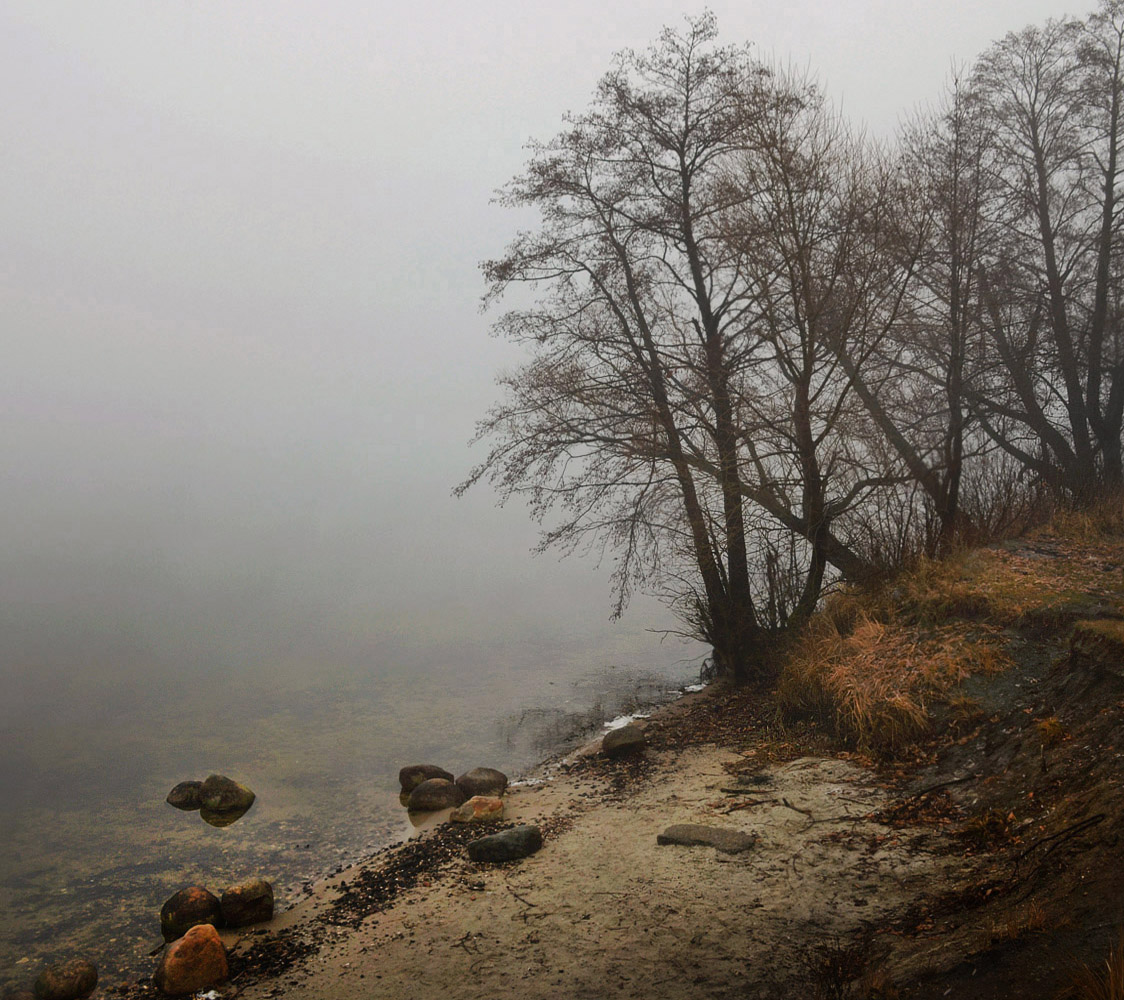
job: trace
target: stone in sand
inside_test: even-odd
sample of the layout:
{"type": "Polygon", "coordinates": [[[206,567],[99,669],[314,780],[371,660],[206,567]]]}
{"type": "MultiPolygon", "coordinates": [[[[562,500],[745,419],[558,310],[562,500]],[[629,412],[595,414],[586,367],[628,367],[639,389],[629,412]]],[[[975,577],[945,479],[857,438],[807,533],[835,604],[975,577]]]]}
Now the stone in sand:
{"type": "Polygon", "coordinates": [[[463,791],[451,780],[440,778],[432,778],[424,781],[413,789],[409,797],[407,806],[410,811],[436,811],[459,806],[465,802],[466,797],[463,791]]]}
{"type": "Polygon", "coordinates": [[[611,758],[619,758],[642,750],[648,745],[642,729],[634,723],[630,723],[617,729],[612,730],[603,737],[601,746],[602,752],[611,758]]]}
{"type": "Polygon", "coordinates": [[[177,892],[164,903],[160,912],[161,930],[165,941],[171,941],[184,935],[187,930],[197,925],[205,924],[221,926],[223,922],[222,911],[220,900],[206,889],[200,886],[191,886],[177,892]]]}
{"type": "Polygon", "coordinates": [[[226,926],[231,928],[266,922],[272,919],[274,912],[274,895],[272,886],[268,881],[257,879],[228,888],[221,897],[221,911],[226,926]]]}
{"type": "Polygon", "coordinates": [[[437,766],[428,764],[418,764],[404,767],[399,771],[399,780],[402,793],[408,794],[424,781],[433,778],[439,778],[449,781],[455,780],[453,774],[437,766]]]}
{"type": "Polygon", "coordinates": [[[167,995],[177,996],[190,994],[212,987],[225,980],[229,974],[225,948],[213,926],[205,924],[193,927],[181,938],[171,943],[164,953],[153,977],[158,988],[167,995]]]}
{"type": "Polygon", "coordinates": [[[37,1000],[78,1000],[91,994],[96,986],[98,978],[97,968],[93,963],[82,959],[74,959],[64,964],[49,966],[43,969],[34,985],[34,994],[37,1000]]]}
{"type": "Polygon", "coordinates": [[[478,823],[497,822],[503,819],[504,805],[502,798],[481,795],[475,795],[461,806],[454,810],[450,816],[450,821],[465,823],[474,822],[478,823]]]}
{"type": "Polygon", "coordinates": [[[248,810],[255,800],[255,794],[251,789],[223,775],[211,774],[202,784],[200,791],[200,806],[212,813],[243,813],[248,810]]]}
{"type": "Polygon", "coordinates": [[[734,854],[754,848],[757,837],[739,831],[696,824],[677,824],[668,828],[656,838],[659,845],[704,846],[713,847],[725,853],[734,854]]]}
{"type": "Polygon", "coordinates": [[[202,804],[201,797],[202,781],[183,781],[174,786],[166,797],[166,802],[178,809],[189,811],[199,810],[202,804]]]}
{"type": "Polygon", "coordinates": [[[538,827],[523,825],[470,842],[466,847],[470,860],[480,862],[504,862],[524,858],[538,851],[542,846],[542,834],[538,827]]]}
{"type": "Polygon", "coordinates": [[[506,790],[508,783],[508,777],[502,772],[493,768],[477,767],[467,772],[456,779],[456,783],[469,798],[476,796],[502,796],[506,790]]]}

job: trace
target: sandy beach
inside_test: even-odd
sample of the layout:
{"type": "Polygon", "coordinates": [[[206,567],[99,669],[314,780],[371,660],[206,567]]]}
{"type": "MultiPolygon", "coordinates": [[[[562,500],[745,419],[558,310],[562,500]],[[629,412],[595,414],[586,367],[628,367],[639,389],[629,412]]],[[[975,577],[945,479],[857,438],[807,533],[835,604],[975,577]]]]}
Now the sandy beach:
{"type": "Polygon", "coordinates": [[[891,795],[873,769],[845,756],[807,751],[824,743],[815,734],[773,731],[764,704],[755,716],[751,693],[713,689],[689,695],[643,722],[650,742],[643,756],[614,762],[601,756],[597,740],[507,792],[505,823],[534,823],[544,830],[544,847],[528,859],[499,865],[472,864],[459,845],[482,832],[459,826],[435,826],[415,842],[388,851],[319,885],[312,898],[277,918],[266,933],[227,936],[236,971],[227,992],[250,998],[411,997],[465,996],[586,997],[777,996],[776,989],[804,980],[827,948],[892,921],[932,881],[958,878],[966,862],[940,851],[940,837],[927,830],[892,829],[871,819],[891,795]],[[656,843],[661,830],[683,822],[749,833],[757,842],[743,853],[656,843]],[[294,964],[266,975],[270,940],[302,943],[294,964]],[[397,892],[394,883],[410,882],[404,873],[381,879],[409,849],[427,861],[404,866],[417,883],[397,892]]]}

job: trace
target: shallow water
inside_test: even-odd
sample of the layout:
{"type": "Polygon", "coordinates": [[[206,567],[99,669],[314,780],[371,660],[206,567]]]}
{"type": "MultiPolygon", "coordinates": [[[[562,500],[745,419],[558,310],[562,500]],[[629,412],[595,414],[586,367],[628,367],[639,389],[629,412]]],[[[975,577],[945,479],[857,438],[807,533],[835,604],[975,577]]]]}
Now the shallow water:
{"type": "Polygon", "coordinates": [[[297,671],[196,676],[190,683],[133,681],[128,687],[91,684],[52,694],[51,710],[9,715],[0,736],[11,751],[0,769],[6,802],[0,827],[4,848],[0,856],[0,989],[27,983],[43,963],[85,953],[98,963],[103,987],[148,974],[153,964],[147,953],[160,944],[158,913],[163,901],[182,886],[201,883],[217,893],[230,884],[259,876],[273,881],[280,909],[295,902],[312,880],[415,831],[398,801],[397,769],[406,763],[432,762],[458,773],[477,765],[495,766],[515,777],[552,752],[574,743],[608,718],[666,698],[698,676],[698,647],[660,641],[639,623],[594,629],[590,636],[467,644],[454,652],[404,646],[393,665],[365,672],[322,666],[304,677],[297,671]],[[258,795],[252,810],[230,827],[216,828],[163,802],[174,783],[221,772],[249,785],[258,795]]]}

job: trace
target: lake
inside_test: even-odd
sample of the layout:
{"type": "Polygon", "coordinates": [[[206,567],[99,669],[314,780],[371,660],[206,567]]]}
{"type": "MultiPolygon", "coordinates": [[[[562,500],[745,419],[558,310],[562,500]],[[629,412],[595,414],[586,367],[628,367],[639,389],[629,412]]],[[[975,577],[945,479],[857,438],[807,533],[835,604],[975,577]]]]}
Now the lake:
{"type": "Polygon", "coordinates": [[[623,711],[663,699],[698,677],[700,648],[645,631],[667,622],[655,604],[645,604],[619,624],[593,614],[581,631],[570,617],[546,614],[536,629],[519,620],[453,637],[440,625],[391,631],[365,664],[339,654],[305,666],[279,658],[271,668],[247,663],[236,670],[200,665],[172,670],[94,670],[21,678],[3,711],[3,853],[0,857],[0,989],[27,983],[45,962],[84,953],[98,963],[103,987],[149,974],[154,965],[148,953],[161,942],[158,915],[162,901],[183,886],[200,883],[215,891],[258,875],[274,882],[279,908],[293,904],[312,880],[414,831],[398,800],[397,769],[407,763],[432,762],[458,773],[476,766],[495,766],[514,776],[623,711]],[[253,787],[258,801],[239,822],[219,830],[163,802],[172,784],[223,772],[253,787]]]}

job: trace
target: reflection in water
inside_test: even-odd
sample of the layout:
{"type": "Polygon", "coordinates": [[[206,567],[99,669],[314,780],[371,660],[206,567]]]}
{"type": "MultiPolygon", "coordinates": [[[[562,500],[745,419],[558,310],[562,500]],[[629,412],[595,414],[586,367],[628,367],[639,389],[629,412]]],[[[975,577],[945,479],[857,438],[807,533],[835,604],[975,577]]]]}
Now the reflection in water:
{"type": "Polygon", "coordinates": [[[0,815],[0,990],[27,984],[29,972],[48,962],[88,953],[98,963],[107,984],[151,973],[150,950],[160,941],[158,911],[168,895],[188,884],[217,889],[258,877],[273,882],[279,911],[300,899],[313,880],[377,849],[443,821],[448,813],[409,816],[399,798],[398,770],[414,760],[435,760],[456,773],[484,763],[514,776],[628,705],[630,689],[653,701],[697,674],[697,667],[681,662],[682,647],[646,657],[648,671],[589,668],[613,654],[599,643],[568,677],[556,663],[544,671],[541,656],[508,647],[460,648],[445,672],[409,662],[356,677],[321,672],[307,686],[286,689],[275,677],[254,685],[245,673],[224,681],[225,698],[217,704],[200,688],[199,703],[153,695],[151,703],[108,726],[101,717],[52,725],[52,715],[0,733],[0,738],[19,753],[0,763],[0,783],[7,797],[0,815]],[[190,821],[164,803],[164,796],[185,773],[208,774],[218,766],[246,779],[259,794],[255,807],[228,828],[190,821]],[[180,724],[185,710],[208,717],[207,727],[185,730],[180,724]],[[463,670],[473,685],[450,683],[463,670]],[[487,653],[488,671],[475,661],[487,653]],[[547,707],[523,714],[527,704],[547,707]]]}
{"type": "Polygon", "coordinates": [[[214,827],[221,828],[229,827],[236,822],[248,812],[248,808],[220,811],[212,810],[202,806],[199,813],[203,821],[214,827]]]}

